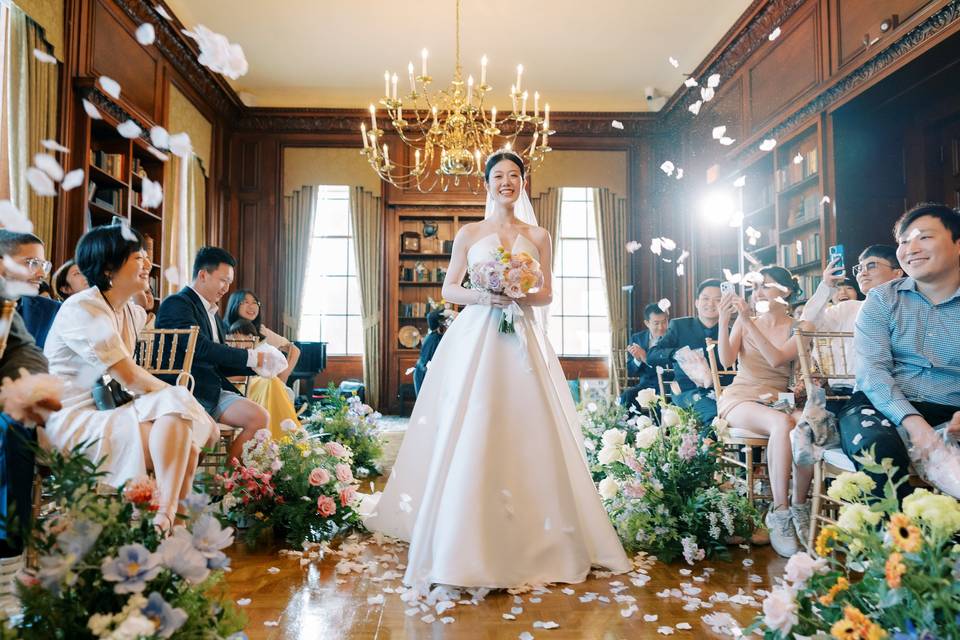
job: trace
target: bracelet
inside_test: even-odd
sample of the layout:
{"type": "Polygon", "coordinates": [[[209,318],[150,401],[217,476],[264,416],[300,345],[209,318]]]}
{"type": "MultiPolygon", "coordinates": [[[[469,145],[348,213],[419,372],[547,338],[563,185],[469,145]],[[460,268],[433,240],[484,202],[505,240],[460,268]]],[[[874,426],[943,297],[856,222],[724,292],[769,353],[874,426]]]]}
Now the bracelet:
{"type": "Polygon", "coordinates": [[[478,292],[477,304],[486,306],[490,306],[492,297],[491,292],[481,289],[478,292]]]}

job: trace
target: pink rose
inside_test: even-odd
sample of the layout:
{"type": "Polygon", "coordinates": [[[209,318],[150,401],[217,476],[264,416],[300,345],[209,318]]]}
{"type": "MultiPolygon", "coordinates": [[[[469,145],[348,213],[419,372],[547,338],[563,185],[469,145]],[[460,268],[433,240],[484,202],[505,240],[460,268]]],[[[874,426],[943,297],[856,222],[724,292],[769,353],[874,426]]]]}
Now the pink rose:
{"type": "Polygon", "coordinates": [[[353,481],[352,472],[348,464],[340,464],[336,465],[335,470],[336,476],[338,480],[342,483],[349,483],[353,481]]]}
{"type": "Polygon", "coordinates": [[[330,474],[323,468],[317,467],[310,472],[308,479],[309,484],[316,487],[321,486],[329,482],[330,478],[330,474]]]}
{"type": "Polygon", "coordinates": [[[347,450],[340,443],[336,442],[329,442],[324,445],[324,448],[329,455],[339,458],[343,458],[347,456],[347,450]]]}
{"type": "Polygon", "coordinates": [[[329,517],[336,513],[336,503],[332,497],[321,495],[317,501],[317,513],[324,517],[329,517]]]}
{"type": "Polygon", "coordinates": [[[339,498],[340,496],[340,504],[345,507],[349,504],[355,500],[356,494],[356,489],[352,486],[350,486],[340,491],[339,498]]]}

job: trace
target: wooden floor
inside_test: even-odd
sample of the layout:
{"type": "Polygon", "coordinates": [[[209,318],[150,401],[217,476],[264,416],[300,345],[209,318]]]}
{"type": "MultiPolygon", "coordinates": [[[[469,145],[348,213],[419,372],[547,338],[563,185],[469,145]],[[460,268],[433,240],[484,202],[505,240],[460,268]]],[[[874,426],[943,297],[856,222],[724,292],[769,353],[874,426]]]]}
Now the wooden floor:
{"type": "MultiPolygon", "coordinates": [[[[668,565],[650,560],[631,574],[618,576],[592,575],[584,584],[548,586],[549,593],[511,594],[503,591],[490,593],[478,604],[459,604],[444,611],[414,609],[392,591],[400,588],[407,546],[375,541],[371,535],[355,536],[327,550],[314,549],[312,557],[287,555],[280,546],[251,551],[238,544],[229,550],[233,570],[226,576],[230,596],[241,605],[249,620],[246,632],[251,640],[423,639],[466,640],[520,639],[541,638],[556,640],[612,640],[674,636],[678,638],[716,638],[733,636],[715,631],[702,617],[724,618],[744,628],[758,612],[764,593],[783,572],[785,562],[768,547],[732,548],[733,561],[702,562],[692,567],[681,562],[668,565]],[[541,628],[536,622],[560,625],[551,629],[541,628]],[[504,619],[504,613],[517,619],[504,619]]],[[[392,465],[403,431],[389,437],[384,457],[387,469],[392,465]]],[[[375,484],[379,490],[386,481],[382,475],[375,484]]]]}

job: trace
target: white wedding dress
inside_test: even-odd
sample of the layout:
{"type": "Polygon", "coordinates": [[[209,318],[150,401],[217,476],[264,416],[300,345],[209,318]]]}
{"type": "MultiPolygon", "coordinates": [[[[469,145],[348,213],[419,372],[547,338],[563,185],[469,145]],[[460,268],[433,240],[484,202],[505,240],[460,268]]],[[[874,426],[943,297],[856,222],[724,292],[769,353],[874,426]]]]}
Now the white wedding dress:
{"type": "MultiPolygon", "coordinates": [[[[506,588],[528,584],[583,582],[593,565],[621,573],[632,569],[608,517],[587,468],[578,416],[560,364],[528,306],[514,324],[519,335],[498,333],[502,311],[492,306],[467,305],[446,332],[430,364],[396,462],[383,493],[370,497],[363,508],[368,529],[411,542],[404,583],[422,590],[436,584],[464,587],[506,588]]],[[[470,247],[467,256],[470,264],[487,259],[500,242],[493,232],[470,247]]],[[[535,245],[521,234],[512,248],[539,257],[535,245]]]]}

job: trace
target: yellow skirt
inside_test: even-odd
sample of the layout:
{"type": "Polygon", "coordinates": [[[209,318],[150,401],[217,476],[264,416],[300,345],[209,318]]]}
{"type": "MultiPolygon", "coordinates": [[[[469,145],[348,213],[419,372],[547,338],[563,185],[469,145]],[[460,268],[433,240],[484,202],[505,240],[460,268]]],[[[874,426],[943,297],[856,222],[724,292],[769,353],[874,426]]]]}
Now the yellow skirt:
{"type": "Polygon", "coordinates": [[[268,410],[270,417],[269,428],[274,438],[279,439],[282,435],[281,423],[285,420],[290,419],[299,426],[300,425],[295,408],[290,399],[281,380],[277,378],[263,378],[258,376],[249,378],[246,391],[248,399],[268,410]]]}

